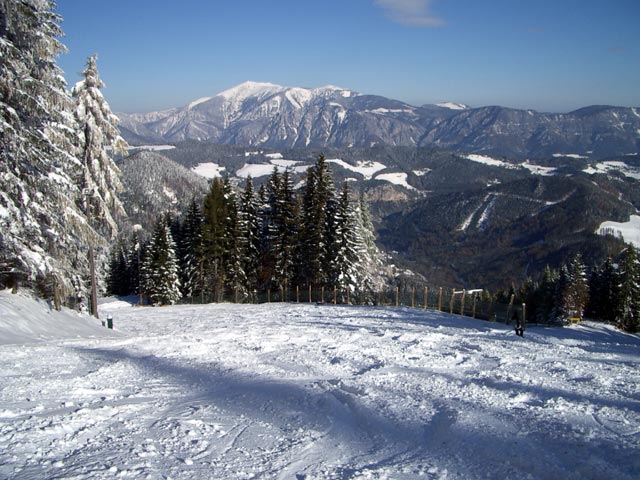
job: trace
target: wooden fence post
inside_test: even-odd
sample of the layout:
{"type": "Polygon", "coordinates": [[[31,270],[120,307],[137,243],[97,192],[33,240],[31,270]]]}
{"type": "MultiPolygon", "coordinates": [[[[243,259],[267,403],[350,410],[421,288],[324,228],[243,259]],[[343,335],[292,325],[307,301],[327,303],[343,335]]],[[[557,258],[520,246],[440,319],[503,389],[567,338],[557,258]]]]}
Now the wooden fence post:
{"type": "Polygon", "coordinates": [[[472,316],[475,320],[476,316],[476,311],[477,299],[477,295],[475,292],[473,296],[473,301],[472,316]]]}
{"type": "Polygon", "coordinates": [[[337,303],[337,286],[334,286],[334,300],[333,302],[335,306],[337,303]]]}
{"type": "Polygon", "coordinates": [[[350,305],[350,290],[351,289],[347,288],[347,305],[350,305]]]}
{"type": "Polygon", "coordinates": [[[526,303],[522,303],[522,323],[521,325],[523,333],[526,328],[526,303]]]}
{"type": "Polygon", "coordinates": [[[411,303],[411,307],[414,308],[415,306],[414,302],[415,296],[415,287],[412,287],[412,292],[411,303]]]}
{"type": "Polygon", "coordinates": [[[464,316],[464,312],[465,300],[466,290],[463,289],[462,294],[461,302],[461,306],[460,315],[463,316],[464,316]]]}
{"type": "Polygon", "coordinates": [[[427,310],[428,306],[428,287],[425,286],[424,289],[424,310],[427,310]]]}
{"type": "Polygon", "coordinates": [[[270,289],[268,289],[267,292],[267,303],[270,303],[270,289]]]}
{"type": "Polygon", "coordinates": [[[455,288],[453,288],[452,291],[450,303],[450,314],[453,314],[454,303],[455,297],[455,288]]]}
{"type": "Polygon", "coordinates": [[[312,287],[310,283],[308,291],[309,295],[309,303],[312,303],[312,287]]]}
{"type": "Polygon", "coordinates": [[[399,305],[399,287],[396,287],[396,295],[395,306],[398,307],[399,305]]]}
{"type": "Polygon", "coordinates": [[[321,289],[321,303],[324,303],[324,288],[326,287],[322,286],[321,289]]]}
{"type": "Polygon", "coordinates": [[[296,286],[296,303],[299,303],[299,286],[296,286]]]}
{"type": "Polygon", "coordinates": [[[443,289],[441,286],[439,289],[439,297],[438,310],[441,311],[442,311],[443,297],[443,289]]]}

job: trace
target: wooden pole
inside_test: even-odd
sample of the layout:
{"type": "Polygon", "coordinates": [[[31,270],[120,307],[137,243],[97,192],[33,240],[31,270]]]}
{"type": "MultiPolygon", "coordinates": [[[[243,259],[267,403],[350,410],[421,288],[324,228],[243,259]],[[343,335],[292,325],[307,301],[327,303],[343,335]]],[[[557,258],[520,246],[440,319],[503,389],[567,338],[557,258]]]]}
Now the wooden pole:
{"type": "Polygon", "coordinates": [[[347,305],[350,305],[350,290],[351,289],[347,288],[347,305]]]}
{"type": "Polygon", "coordinates": [[[462,291],[461,306],[460,315],[463,316],[464,316],[464,312],[465,300],[466,291],[464,290],[462,291]]]}
{"type": "Polygon", "coordinates": [[[523,331],[523,333],[526,328],[526,303],[522,303],[522,322],[521,326],[523,331]]]}
{"type": "Polygon", "coordinates": [[[299,286],[296,286],[296,302],[299,303],[299,286]]]}
{"type": "Polygon", "coordinates": [[[510,320],[511,312],[513,305],[515,297],[515,294],[512,294],[510,300],[507,312],[506,325],[510,324],[510,320]]]}
{"type": "Polygon", "coordinates": [[[270,303],[270,289],[268,289],[267,294],[267,303],[270,303]]]}
{"type": "Polygon", "coordinates": [[[238,290],[236,286],[234,293],[234,303],[238,304],[238,290]]]}
{"type": "Polygon", "coordinates": [[[428,287],[424,287],[424,310],[427,310],[428,308],[428,287]]]}
{"type": "Polygon", "coordinates": [[[415,287],[412,287],[412,292],[411,303],[411,307],[414,308],[415,306],[414,302],[415,296],[415,287]]]}
{"type": "Polygon", "coordinates": [[[439,289],[439,297],[438,310],[441,311],[442,311],[443,303],[443,289],[441,286],[439,289]]]}
{"type": "Polygon", "coordinates": [[[452,289],[450,304],[450,314],[453,314],[454,303],[455,297],[455,288],[452,289]]]}
{"type": "Polygon", "coordinates": [[[477,299],[477,295],[478,294],[474,293],[473,298],[472,316],[475,320],[476,316],[476,311],[477,299]]]}
{"type": "Polygon", "coordinates": [[[309,296],[309,303],[312,303],[312,288],[310,283],[308,290],[309,296]]]}
{"type": "Polygon", "coordinates": [[[321,303],[324,303],[324,288],[326,287],[322,286],[321,289],[321,303]]]}
{"type": "Polygon", "coordinates": [[[96,284],[95,269],[94,250],[93,245],[90,245],[89,250],[90,273],[91,279],[91,313],[95,318],[99,318],[98,310],[97,297],[97,289],[96,284]]]}
{"type": "Polygon", "coordinates": [[[398,307],[399,305],[399,287],[396,287],[396,292],[395,306],[398,307]]]}
{"type": "Polygon", "coordinates": [[[337,286],[334,286],[334,300],[333,302],[335,306],[337,303],[337,286]]]}

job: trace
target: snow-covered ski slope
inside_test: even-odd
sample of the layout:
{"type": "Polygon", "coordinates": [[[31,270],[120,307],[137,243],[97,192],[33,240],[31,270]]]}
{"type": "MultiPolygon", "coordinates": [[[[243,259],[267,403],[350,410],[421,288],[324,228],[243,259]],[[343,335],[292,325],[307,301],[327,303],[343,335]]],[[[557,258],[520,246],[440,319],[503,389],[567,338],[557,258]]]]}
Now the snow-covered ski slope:
{"type": "Polygon", "coordinates": [[[177,306],[158,308],[124,307],[120,302],[102,305],[102,315],[113,314],[117,336],[15,343],[0,345],[0,478],[287,479],[411,479],[635,479],[640,478],[640,339],[605,326],[588,323],[565,329],[530,328],[521,339],[507,326],[416,309],[298,304],[177,306]]]}

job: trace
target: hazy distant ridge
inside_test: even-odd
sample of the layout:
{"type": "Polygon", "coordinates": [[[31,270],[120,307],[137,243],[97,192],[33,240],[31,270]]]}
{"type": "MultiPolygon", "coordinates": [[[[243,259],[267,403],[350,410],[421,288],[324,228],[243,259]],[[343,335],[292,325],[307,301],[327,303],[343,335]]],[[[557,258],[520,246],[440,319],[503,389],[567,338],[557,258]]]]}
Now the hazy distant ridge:
{"type": "Polygon", "coordinates": [[[496,106],[473,108],[451,102],[417,107],[403,102],[379,96],[362,94],[334,86],[313,89],[281,86],[269,83],[246,82],[214,96],[199,99],[182,108],[139,114],[120,114],[122,134],[132,143],[155,142],[174,142],[191,139],[206,140],[218,143],[259,146],[274,148],[321,147],[367,147],[375,145],[434,146],[470,153],[479,153],[519,158],[534,157],[549,157],[559,153],[599,158],[640,152],[640,109],[608,106],[592,106],[561,115],[496,106]]]}

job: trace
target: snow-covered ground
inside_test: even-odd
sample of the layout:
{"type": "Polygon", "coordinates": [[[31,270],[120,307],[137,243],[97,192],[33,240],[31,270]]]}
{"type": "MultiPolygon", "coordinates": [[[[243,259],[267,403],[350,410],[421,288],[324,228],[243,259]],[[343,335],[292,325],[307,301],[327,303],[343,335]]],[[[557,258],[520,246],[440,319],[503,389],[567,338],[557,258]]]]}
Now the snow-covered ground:
{"type": "Polygon", "coordinates": [[[212,179],[217,177],[221,177],[224,171],[225,171],[225,167],[213,162],[203,162],[192,168],[195,173],[208,179],[212,179]]]}
{"type": "MultiPolygon", "coordinates": [[[[118,301],[102,305],[102,316],[113,315],[116,330],[97,337],[98,321],[84,318],[92,326],[81,338],[43,339],[29,333],[29,327],[0,348],[0,478],[303,479],[477,479],[640,479],[640,339],[603,325],[587,323],[566,329],[530,328],[521,339],[508,326],[416,309],[298,304],[176,306],[159,308],[131,307],[118,301]]],[[[30,314],[13,322],[29,324],[37,309],[24,303],[11,306],[6,291],[0,297],[3,316],[19,307],[30,314]]],[[[61,327],[55,312],[47,312],[52,332],[61,327]]]]}
{"type": "Polygon", "coordinates": [[[638,248],[640,248],[640,216],[636,215],[631,215],[628,222],[621,222],[607,221],[602,223],[596,231],[596,233],[602,234],[608,231],[612,231],[616,234],[622,237],[625,242],[633,244],[638,248]]]}

